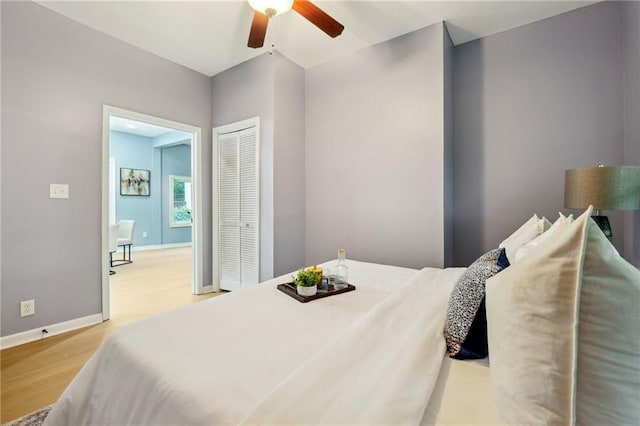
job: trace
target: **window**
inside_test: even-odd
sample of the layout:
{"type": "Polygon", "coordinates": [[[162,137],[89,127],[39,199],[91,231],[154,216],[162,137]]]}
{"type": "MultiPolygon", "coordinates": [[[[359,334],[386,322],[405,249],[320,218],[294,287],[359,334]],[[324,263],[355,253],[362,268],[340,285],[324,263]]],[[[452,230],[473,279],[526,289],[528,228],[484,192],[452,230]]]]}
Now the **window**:
{"type": "Polygon", "coordinates": [[[170,227],[177,227],[192,226],[192,192],[191,177],[187,176],[181,176],[169,175],[170,183],[169,187],[170,191],[170,203],[169,207],[170,213],[170,227]]]}

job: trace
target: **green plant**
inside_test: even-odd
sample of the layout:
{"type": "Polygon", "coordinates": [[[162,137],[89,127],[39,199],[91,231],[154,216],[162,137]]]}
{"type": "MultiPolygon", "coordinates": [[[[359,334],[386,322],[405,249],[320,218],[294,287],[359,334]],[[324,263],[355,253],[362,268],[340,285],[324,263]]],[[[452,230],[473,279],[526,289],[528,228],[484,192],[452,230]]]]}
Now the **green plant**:
{"type": "Polygon", "coordinates": [[[297,274],[294,278],[294,284],[304,287],[311,287],[316,285],[321,278],[321,272],[317,272],[309,269],[302,268],[298,270],[297,274]]]}

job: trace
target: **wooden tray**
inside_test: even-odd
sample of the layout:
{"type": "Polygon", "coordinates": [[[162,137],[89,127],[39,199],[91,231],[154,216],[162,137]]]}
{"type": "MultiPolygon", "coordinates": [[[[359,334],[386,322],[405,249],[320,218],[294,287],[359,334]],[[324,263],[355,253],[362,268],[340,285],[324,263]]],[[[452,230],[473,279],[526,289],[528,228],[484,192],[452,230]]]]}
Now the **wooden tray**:
{"type": "Polygon", "coordinates": [[[333,288],[333,285],[325,285],[324,289],[319,288],[317,293],[312,296],[302,296],[297,293],[297,289],[295,284],[291,283],[278,284],[277,287],[278,289],[286,294],[302,303],[343,293],[352,291],[356,289],[355,285],[348,284],[346,288],[341,289],[337,290],[333,288]]]}

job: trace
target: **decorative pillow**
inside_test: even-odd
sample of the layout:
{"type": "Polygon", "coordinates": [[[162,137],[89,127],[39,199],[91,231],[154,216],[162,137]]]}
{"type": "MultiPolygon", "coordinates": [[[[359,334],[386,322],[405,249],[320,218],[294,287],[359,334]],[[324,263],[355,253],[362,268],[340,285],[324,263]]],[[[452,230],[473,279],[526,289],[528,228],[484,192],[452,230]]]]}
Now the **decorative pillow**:
{"type": "Polygon", "coordinates": [[[500,274],[486,281],[486,303],[492,380],[498,411],[502,422],[507,424],[640,424],[640,411],[637,398],[640,387],[640,345],[638,337],[640,326],[640,272],[620,257],[591,218],[592,207],[571,224],[552,234],[527,256],[500,274]]]}
{"type": "Polygon", "coordinates": [[[516,251],[522,246],[540,235],[552,225],[544,216],[541,220],[534,214],[531,218],[513,233],[499,244],[499,248],[506,248],[506,257],[512,261],[515,257],[516,251]]]}
{"type": "Polygon", "coordinates": [[[506,268],[510,266],[510,263],[506,255],[506,250],[501,248],[499,256],[497,260],[497,264],[500,268],[501,270],[506,268]]]}
{"type": "Polygon", "coordinates": [[[504,249],[495,249],[486,253],[471,264],[456,283],[452,291],[448,308],[444,334],[449,355],[453,358],[460,359],[473,359],[486,357],[488,353],[487,340],[485,300],[485,280],[494,275],[504,268],[497,263],[500,256],[504,256],[504,249]]]}
{"type": "Polygon", "coordinates": [[[522,258],[526,257],[529,253],[541,244],[545,240],[555,233],[559,231],[574,221],[572,213],[567,217],[560,213],[559,212],[559,217],[548,230],[544,231],[544,232],[518,249],[515,254],[515,258],[512,259],[513,263],[519,262],[522,258]]]}

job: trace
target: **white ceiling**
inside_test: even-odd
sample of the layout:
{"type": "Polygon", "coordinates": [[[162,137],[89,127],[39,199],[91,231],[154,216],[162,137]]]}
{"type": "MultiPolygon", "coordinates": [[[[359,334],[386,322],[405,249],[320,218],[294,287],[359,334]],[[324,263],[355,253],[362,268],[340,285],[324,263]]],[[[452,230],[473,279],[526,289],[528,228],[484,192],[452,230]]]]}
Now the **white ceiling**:
{"type": "Polygon", "coordinates": [[[125,133],[129,133],[152,138],[175,131],[175,129],[160,126],[148,123],[111,115],[110,118],[110,131],[117,131],[125,133]]]}
{"type": "Polygon", "coordinates": [[[460,1],[413,1],[398,0],[390,1],[326,0],[314,2],[345,26],[344,34],[333,40],[292,10],[270,21],[264,48],[252,50],[246,46],[253,11],[244,0],[210,1],[118,1],[58,1],[40,0],[38,3],[61,14],[140,48],[209,76],[211,76],[269,50],[273,44],[278,51],[304,68],[312,66],[441,21],[445,21],[455,45],[513,28],[597,2],[552,0],[542,1],[484,1],[480,0],[460,1]]]}

